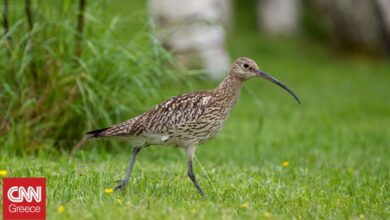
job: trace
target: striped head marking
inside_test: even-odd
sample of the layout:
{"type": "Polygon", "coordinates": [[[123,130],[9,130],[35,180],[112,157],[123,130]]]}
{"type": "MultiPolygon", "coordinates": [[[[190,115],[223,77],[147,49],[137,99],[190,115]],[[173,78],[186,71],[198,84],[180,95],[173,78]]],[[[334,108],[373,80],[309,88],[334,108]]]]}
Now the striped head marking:
{"type": "Polygon", "coordinates": [[[242,57],[240,57],[234,61],[232,66],[231,73],[232,73],[237,77],[244,80],[252,78],[256,76],[256,70],[258,70],[259,69],[257,63],[252,60],[248,58],[242,57]]]}

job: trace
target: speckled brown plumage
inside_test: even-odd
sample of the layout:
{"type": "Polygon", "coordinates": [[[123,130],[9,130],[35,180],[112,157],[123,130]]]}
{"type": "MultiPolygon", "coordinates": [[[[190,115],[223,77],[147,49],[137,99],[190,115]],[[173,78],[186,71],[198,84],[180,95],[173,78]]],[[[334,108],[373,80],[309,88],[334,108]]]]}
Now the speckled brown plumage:
{"type": "Polygon", "coordinates": [[[151,145],[164,145],[177,146],[182,148],[187,152],[189,164],[188,174],[199,192],[203,195],[203,192],[196,180],[192,170],[192,161],[196,147],[214,137],[221,129],[230,112],[235,104],[239,95],[244,81],[255,76],[261,76],[276,83],[284,88],[294,96],[299,101],[291,91],[277,80],[258,70],[257,64],[253,61],[247,58],[238,58],[233,64],[230,72],[227,76],[217,88],[211,90],[191,93],[174,97],[167,100],[157,105],[150,110],[136,117],[104,129],[88,132],[91,137],[99,138],[112,137],[119,137],[127,139],[134,147],[132,159],[130,163],[126,177],[123,181],[116,189],[121,189],[127,182],[129,178],[137,155],[141,148],[151,145]]]}
{"type": "Polygon", "coordinates": [[[155,144],[170,144],[182,146],[192,143],[202,143],[215,135],[223,125],[239,94],[242,82],[230,76],[228,76],[229,84],[234,84],[234,87],[225,88],[226,81],[217,89],[201,92],[196,92],[171,98],[157,105],[149,111],[146,112],[141,115],[119,124],[113,126],[101,132],[97,133],[97,137],[109,137],[118,136],[127,137],[133,141],[135,145],[140,146],[155,144]]]}

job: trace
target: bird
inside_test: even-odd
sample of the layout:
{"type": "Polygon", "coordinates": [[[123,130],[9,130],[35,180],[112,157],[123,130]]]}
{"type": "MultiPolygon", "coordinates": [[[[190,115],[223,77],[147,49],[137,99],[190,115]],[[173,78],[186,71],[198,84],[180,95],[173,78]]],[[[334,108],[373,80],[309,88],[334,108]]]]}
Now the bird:
{"type": "Polygon", "coordinates": [[[270,81],[281,87],[293,96],[296,101],[300,104],[300,100],[294,92],[280,81],[267,73],[260,70],[255,61],[245,57],[239,57],[232,64],[229,72],[217,88],[209,90],[190,93],[173,97],[156,105],[146,112],[128,120],[105,128],[87,132],[88,138],[115,138],[127,140],[133,147],[131,157],[127,169],[126,175],[114,189],[118,191],[124,188],[127,184],[130,178],[137,156],[142,149],[152,145],[163,145],[183,148],[186,153],[188,161],[188,176],[201,196],[206,196],[198,182],[195,174],[193,170],[193,161],[197,147],[215,137],[222,128],[224,124],[235,104],[245,81],[256,77],[260,77],[270,81]]]}

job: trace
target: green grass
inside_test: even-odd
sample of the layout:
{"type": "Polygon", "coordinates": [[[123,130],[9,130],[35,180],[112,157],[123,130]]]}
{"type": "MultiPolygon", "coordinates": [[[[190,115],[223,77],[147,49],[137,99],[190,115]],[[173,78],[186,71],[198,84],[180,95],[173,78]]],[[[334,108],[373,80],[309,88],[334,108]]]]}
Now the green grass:
{"type": "MultiPolygon", "coordinates": [[[[250,57],[257,61],[262,69],[278,78],[294,90],[301,97],[302,105],[297,105],[287,93],[271,83],[256,78],[247,82],[237,105],[219,136],[198,148],[195,169],[200,183],[208,197],[205,199],[199,196],[186,174],[186,157],[179,149],[164,147],[152,147],[141,151],[128,186],[122,193],[105,194],[104,189],[114,187],[117,180],[123,178],[132,148],[125,142],[119,142],[113,150],[102,146],[108,143],[110,147],[115,141],[90,141],[76,155],[40,148],[34,155],[14,156],[9,151],[13,146],[1,146],[0,169],[6,169],[9,177],[42,176],[47,177],[47,219],[181,219],[186,218],[209,219],[265,219],[268,212],[275,219],[283,218],[312,219],[357,219],[363,217],[367,219],[390,219],[390,118],[389,61],[356,54],[347,54],[333,51],[312,43],[297,39],[270,39],[259,37],[257,33],[248,31],[243,33],[233,32],[229,37],[229,47],[233,57],[244,56],[250,57]],[[64,213],[57,213],[57,209],[62,204],[65,208],[64,213]],[[289,162],[288,168],[280,165],[285,161],[289,162]]],[[[200,81],[191,75],[181,80],[187,83],[177,87],[177,82],[166,82],[153,88],[156,92],[147,99],[140,97],[139,106],[130,106],[134,111],[126,109],[110,116],[109,120],[116,122],[133,116],[161,100],[181,93],[214,87],[217,83],[200,81]]],[[[146,91],[144,87],[127,89],[121,88],[123,99],[137,95],[137,90],[146,91]]],[[[98,119],[96,126],[104,127],[108,121],[98,119]]],[[[103,111],[110,107],[105,105],[98,111],[103,111]]],[[[163,74],[161,79],[170,79],[163,74]]],[[[79,119],[87,121],[87,117],[79,119]]]]}
{"type": "Polygon", "coordinates": [[[12,40],[11,51],[6,48],[6,39],[2,34],[0,40],[0,104],[2,108],[0,114],[0,134],[6,134],[7,138],[0,137],[0,142],[16,154],[32,153],[39,148],[68,150],[78,143],[86,131],[102,124],[110,124],[123,119],[125,114],[139,113],[150,104],[148,100],[160,98],[157,90],[168,81],[177,82],[180,78],[178,72],[171,67],[173,62],[169,53],[153,41],[145,14],[132,22],[118,16],[108,16],[102,8],[105,4],[89,3],[85,16],[85,31],[83,35],[83,55],[77,58],[74,53],[76,30],[76,1],[48,1],[48,5],[41,2],[32,5],[35,11],[33,31],[29,35],[25,29],[25,19],[23,15],[23,1],[13,1],[10,5],[10,36],[12,40]],[[123,38],[123,29],[134,23],[137,28],[124,42],[123,38]],[[31,67],[36,65],[35,78],[31,67]]]}

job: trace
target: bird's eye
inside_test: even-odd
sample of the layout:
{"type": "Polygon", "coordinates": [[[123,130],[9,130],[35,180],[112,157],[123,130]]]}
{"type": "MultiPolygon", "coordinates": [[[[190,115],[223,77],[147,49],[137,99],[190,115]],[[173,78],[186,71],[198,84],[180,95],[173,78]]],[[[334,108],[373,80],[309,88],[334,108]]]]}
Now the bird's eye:
{"type": "Polygon", "coordinates": [[[249,69],[250,66],[248,65],[250,64],[244,63],[243,66],[245,69],[249,69]]]}

